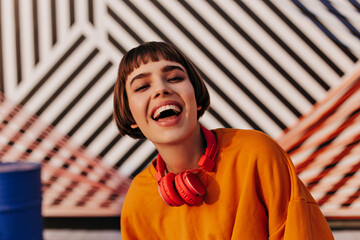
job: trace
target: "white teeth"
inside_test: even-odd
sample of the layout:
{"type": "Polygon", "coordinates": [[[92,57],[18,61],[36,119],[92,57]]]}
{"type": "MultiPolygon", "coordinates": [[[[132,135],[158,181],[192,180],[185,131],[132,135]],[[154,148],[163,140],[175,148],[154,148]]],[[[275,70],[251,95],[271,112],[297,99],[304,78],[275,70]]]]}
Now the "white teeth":
{"type": "Polygon", "coordinates": [[[153,117],[155,119],[156,119],[160,116],[161,112],[172,109],[173,110],[178,113],[179,112],[182,110],[176,105],[166,105],[161,107],[160,107],[154,112],[153,117]]]}

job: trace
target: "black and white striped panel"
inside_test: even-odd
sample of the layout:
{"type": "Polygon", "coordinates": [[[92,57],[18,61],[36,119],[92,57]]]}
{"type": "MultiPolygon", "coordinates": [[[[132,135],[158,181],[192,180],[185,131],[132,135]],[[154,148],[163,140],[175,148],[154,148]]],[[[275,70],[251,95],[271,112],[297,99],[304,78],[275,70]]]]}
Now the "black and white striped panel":
{"type": "Polygon", "coordinates": [[[200,1],[126,1],[112,4],[108,10],[113,18],[113,23],[118,31],[112,31],[116,44],[125,49],[131,43],[130,47],[136,46],[139,42],[155,39],[160,39],[174,43],[191,58],[204,76],[212,96],[212,103],[209,114],[205,115],[203,121],[213,126],[223,126],[243,128],[255,128],[266,132],[275,137],[288,127],[296,123],[297,119],[312,108],[314,104],[325,96],[330,88],[339,84],[343,75],[353,69],[358,57],[355,43],[349,48],[342,42],[335,42],[299,10],[295,2],[279,1],[274,3],[259,1],[200,1]],[[150,38],[143,34],[151,32],[150,38]],[[128,36],[122,37],[125,30],[128,36]]]}
{"type": "MultiPolygon", "coordinates": [[[[144,41],[159,40],[174,43],[193,61],[203,76],[211,95],[211,107],[201,120],[208,128],[227,127],[257,129],[265,132],[275,138],[279,136],[288,128],[296,124],[299,118],[310,111],[316,103],[325,97],[330,89],[336,87],[345,75],[359,67],[359,4],[355,1],[281,1],[188,1],[162,0],[158,1],[82,0],[0,0],[0,89],[8,100],[21,106],[30,115],[34,115],[70,139],[72,143],[85,150],[88,155],[100,160],[104,165],[114,169],[124,176],[132,177],[144,168],[156,154],[155,148],[147,141],[138,141],[119,136],[112,120],[112,90],[116,77],[117,66],[124,53],[144,41]]],[[[60,167],[64,164],[54,156],[46,161],[55,161],[60,167]]],[[[36,132],[36,125],[28,125],[27,132],[36,132]]],[[[2,141],[5,145],[11,142],[11,137],[2,141]]],[[[7,153],[6,149],[2,157],[6,159],[7,153]]],[[[19,151],[18,156],[24,156],[24,152],[19,151]]],[[[21,130],[26,121],[18,126],[21,130]]]]}

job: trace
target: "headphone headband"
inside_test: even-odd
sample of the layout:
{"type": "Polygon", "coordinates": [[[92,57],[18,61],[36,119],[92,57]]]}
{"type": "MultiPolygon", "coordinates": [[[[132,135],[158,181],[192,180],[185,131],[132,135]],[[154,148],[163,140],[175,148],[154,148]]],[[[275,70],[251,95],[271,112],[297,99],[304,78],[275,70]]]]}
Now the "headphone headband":
{"type": "Polygon", "coordinates": [[[215,161],[214,160],[218,151],[218,149],[215,136],[212,132],[201,125],[200,124],[201,130],[205,138],[207,145],[206,150],[204,155],[202,155],[198,163],[199,166],[206,171],[210,172],[214,169],[215,165],[215,161]]]}

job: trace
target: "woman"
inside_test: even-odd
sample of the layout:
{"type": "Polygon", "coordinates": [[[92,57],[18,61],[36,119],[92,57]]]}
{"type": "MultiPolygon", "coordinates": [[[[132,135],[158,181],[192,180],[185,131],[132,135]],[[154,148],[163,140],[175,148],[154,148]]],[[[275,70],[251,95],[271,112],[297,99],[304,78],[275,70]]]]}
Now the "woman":
{"type": "Polygon", "coordinates": [[[159,152],[158,157],[143,171],[135,177],[128,192],[122,209],[121,228],[123,239],[303,239],[333,239],[330,229],[318,206],[306,188],[296,175],[293,164],[285,152],[273,140],[263,133],[253,130],[219,129],[209,131],[199,123],[199,119],[209,106],[210,101],[208,92],[201,77],[189,59],[174,46],[161,42],[147,42],[127,52],[121,61],[114,90],[114,118],[121,134],[140,139],[146,138],[151,141],[159,152]]]}

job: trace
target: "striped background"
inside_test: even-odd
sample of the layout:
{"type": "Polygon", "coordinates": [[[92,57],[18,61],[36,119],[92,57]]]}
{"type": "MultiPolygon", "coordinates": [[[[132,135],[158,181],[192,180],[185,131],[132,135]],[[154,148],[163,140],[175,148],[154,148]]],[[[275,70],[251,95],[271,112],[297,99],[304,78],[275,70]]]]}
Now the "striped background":
{"type": "Polygon", "coordinates": [[[193,61],[203,75],[211,95],[211,107],[200,121],[209,128],[224,127],[255,129],[265,132],[278,141],[291,155],[301,177],[308,186],[327,217],[360,218],[359,149],[359,111],[360,3],[354,0],[250,1],[179,1],[169,0],[153,1],[141,0],[131,1],[109,0],[0,0],[0,161],[34,161],[43,163],[44,216],[77,215],[96,216],[119,215],[124,195],[132,178],[154,158],[156,151],[151,143],[119,136],[112,120],[112,93],[118,63],[125,52],[143,41],[158,40],[174,43],[193,61]]]}

